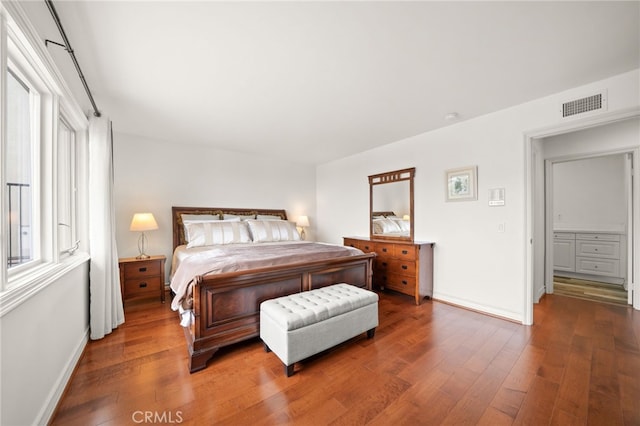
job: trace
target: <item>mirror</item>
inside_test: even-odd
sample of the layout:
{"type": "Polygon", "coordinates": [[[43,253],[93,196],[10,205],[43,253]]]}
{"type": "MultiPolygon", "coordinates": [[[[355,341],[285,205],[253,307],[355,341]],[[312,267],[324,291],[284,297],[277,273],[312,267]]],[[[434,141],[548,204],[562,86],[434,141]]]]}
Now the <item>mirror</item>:
{"type": "Polygon", "coordinates": [[[414,235],[414,210],[413,187],[415,167],[369,176],[370,192],[370,237],[380,239],[392,239],[413,241],[414,235]]]}

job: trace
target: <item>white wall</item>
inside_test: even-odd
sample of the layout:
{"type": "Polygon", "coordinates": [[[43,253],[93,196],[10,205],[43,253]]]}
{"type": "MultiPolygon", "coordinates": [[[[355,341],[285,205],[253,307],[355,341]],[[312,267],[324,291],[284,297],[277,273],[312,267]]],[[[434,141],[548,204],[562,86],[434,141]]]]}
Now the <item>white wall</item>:
{"type": "Polygon", "coordinates": [[[0,318],[1,330],[1,386],[2,391],[0,425],[17,425],[46,424],[53,412],[88,338],[89,321],[88,306],[89,297],[88,274],[88,260],[48,285],[41,291],[0,318]]]}
{"type": "Polygon", "coordinates": [[[554,229],[593,230],[616,231],[624,232],[626,228],[627,205],[625,197],[625,158],[623,154],[619,154],[573,161],[562,162],[553,164],[553,207],[554,229]]]}
{"type": "Polygon", "coordinates": [[[639,106],[639,71],[635,70],[594,84],[537,100],[403,140],[393,144],[319,166],[317,173],[318,233],[321,240],[339,243],[344,235],[368,235],[368,175],[415,166],[415,239],[435,241],[434,298],[520,321],[524,321],[525,291],[525,196],[525,134],[533,130],[558,125],[562,122],[558,112],[560,103],[574,97],[583,97],[585,92],[608,88],[608,108],[610,112],[639,106]],[[478,201],[445,203],[444,170],[470,165],[478,165],[478,201]],[[506,188],[506,203],[505,207],[488,207],[488,190],[492,188],[506,188]],[[505,232],[497,232],[500,224],[504,224],[505,232]]]}
{"type": "Polygon", "coordinates": [[[147,254],[164,254],[170,260],[172,251],[171,206],[258,208],[285,209],[290,220],[294,220],[300,215],[308,215],[311,227],[307,230],[307,239],[314,239],[316,226],[315,171],[311,166],[216,149],[200,145],[149,140],[117,132],[117,122],[115,126],[114,143],[115,185],[114,191],[117,222],[117,243],[120,258],[138,255],[137,242],[139,234],[129,231],[130,220],[135,212],[152,212],[160,229],[146,233],[148,237],[147,254]]]}

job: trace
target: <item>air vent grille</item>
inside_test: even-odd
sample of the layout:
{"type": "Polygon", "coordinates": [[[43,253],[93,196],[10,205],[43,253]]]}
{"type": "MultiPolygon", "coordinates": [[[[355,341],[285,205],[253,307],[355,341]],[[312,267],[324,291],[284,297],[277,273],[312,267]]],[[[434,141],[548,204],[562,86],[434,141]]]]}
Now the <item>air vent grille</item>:
{"type": "Polygon", "coordinates": [[[600,93],[595,95],[567,102],[562,104],[562,117],[568,117],[583,113],[603,109],[603,97],[602,93],[600,93]]]}

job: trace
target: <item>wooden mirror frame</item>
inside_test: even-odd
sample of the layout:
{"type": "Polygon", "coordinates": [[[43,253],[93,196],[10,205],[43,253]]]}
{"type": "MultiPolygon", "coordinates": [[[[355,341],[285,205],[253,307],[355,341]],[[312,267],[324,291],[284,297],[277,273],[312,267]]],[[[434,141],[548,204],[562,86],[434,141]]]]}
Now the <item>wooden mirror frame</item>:
{"type": "Polygon", "coordinates": [[[372,239],[381,239],[414,241],[414,185],[415,167],[378,174],[368,176],[370,187],[370,237],[372,239]],[[374,210],[373,197],[374,187],[378,185],[398,182],[409,181],[409,205],[410,227],[409,236],[392,236],[381,234],[374,234],[373,226],[374,210]]]}

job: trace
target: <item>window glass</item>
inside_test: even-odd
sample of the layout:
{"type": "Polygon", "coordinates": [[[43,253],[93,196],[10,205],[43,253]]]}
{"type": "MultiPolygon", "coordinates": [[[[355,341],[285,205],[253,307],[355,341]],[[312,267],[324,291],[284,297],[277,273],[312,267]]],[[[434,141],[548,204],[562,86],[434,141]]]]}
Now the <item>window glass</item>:
{"type": "Polygon", "coordinates": [[[33,156],[31,126],[31,99],[29,87],[9,70],[7,74],[7,107],[5,163],[5,168],[8,214],[7,262],[9,268],[22,264],[34,259],[33,210],[34,185],[33,178],[33,156]]]}
{"type": "Polygon", "coordinates": [[[58,246],[60,252],[67,252],[74,249],[76,245],[76,211],[77,201],[76,176],[76,153],[75,134],[64,121],[60,119],[58,128],[57,183],[58,231],[58,246]]]}

